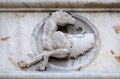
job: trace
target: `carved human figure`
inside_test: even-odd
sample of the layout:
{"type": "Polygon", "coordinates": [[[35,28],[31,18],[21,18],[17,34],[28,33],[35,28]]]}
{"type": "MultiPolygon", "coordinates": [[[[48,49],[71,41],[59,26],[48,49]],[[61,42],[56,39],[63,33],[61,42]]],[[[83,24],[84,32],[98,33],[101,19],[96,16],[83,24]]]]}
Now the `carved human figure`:
{"type": "Polygon", "coordinates": [[[65,12],[61,11],[56,11],[58,12],[53,12],[49,18],[47,20],[44,25],[44,29],[42,38],[43,42],[43,47],[44,51],[41,53],[35,56],[33,60],[28,61],[23,59],[23,60],[18,63],[20,67],[28,67],[37,62],[40,62],[43,58],[43,63],[39,66],[38,66],[37,70],[45,70],[46,66],[47,66],[48,62],[50,56],[58,58],[72,57],[76,58],[78,55],[83,54],[90,49],[94,47],[95,43],[95,38],[94,34],[90,33],[80,34],[82,33],[74,35],[70,34],[63,33],[62,31],[57,31],[59,25],[59,27],[66,27],[63,25],[69,24],[73,25],[73,28],[76,22],[76,20],[69,14],[65,12]]]}

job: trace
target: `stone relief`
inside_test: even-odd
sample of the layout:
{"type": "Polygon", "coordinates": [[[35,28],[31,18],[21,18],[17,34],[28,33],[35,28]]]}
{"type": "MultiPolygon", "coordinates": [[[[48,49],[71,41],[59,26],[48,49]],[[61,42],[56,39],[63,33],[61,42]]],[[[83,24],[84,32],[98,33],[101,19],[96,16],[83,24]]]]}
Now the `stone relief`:
{"type": "MultiPolygon", "coordinates": [[[[57,68],[54,63],[58,62],[60,62],[55,60],[59,59],[63,59],[64,62],[64,58],[68,61],[69,61],[69,63],[67,62],[67,64],[72,64],[70,63],[73,59],[74,59],[77,64],[77,65],[66,68],[66,69],[70,70],[73,69],[78,69],[82,66],[84,62],[89,62],[93,57],[96,52],[97,52],[99,44],[99,36],[97,31],[98,30],[93,27],[89,27],[86,25],[88,27],[84,27],[77,24],[81,22],[76,21],[80,19],[76,17],[69,13],[65,12],[61,10],[62,11],[58,11],[54,12],[49,16],[45,19],[44,19],[43,23],[39,23],[34,29],[32,35],[31,41],[32,45],[31,47],[33,50],[33,59],[28,59],[30,60],[23,59],[18,62],[19,67],[28,67],[32,66],[32,65],[37,63],[42,62],[36,69],[38,71],[43,71],[48,67],[49,67],[48,65],[50,57],[51,57],[57,62],[51,63],[51,67],[52,66],[57,68]],[[83,61],[87,59],[90,60],[88,61],[83,61]],[[89,55],[86,55],[86,53],[89,54],[89,55]],[[90,56],[91,51],[92,53],[90,56]],[[83,58],[81,57],[82,55],[83,57],[83,58]],[[85,58],[86,57],[88,58],[85,58]]],[[[57,67],[60,69],[64,70],[65,68],[63,67],[57,67]]],[[[91,24],[90,26],[92,26],[91,24]]]]}

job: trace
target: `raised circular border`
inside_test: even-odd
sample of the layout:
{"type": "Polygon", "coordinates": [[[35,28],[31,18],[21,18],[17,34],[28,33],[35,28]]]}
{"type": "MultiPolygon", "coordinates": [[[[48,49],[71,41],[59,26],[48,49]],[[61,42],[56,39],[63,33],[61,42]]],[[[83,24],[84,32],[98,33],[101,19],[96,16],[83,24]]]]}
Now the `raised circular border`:
{"type": "MultiPolygon", "coordinates": [[[[98,31],[95,25],[92,23],[86,18],[82,17],[82,16],[71,13],[71,15],[75,18],[77,18],[81,20],[90,26],[90,27],[94,32],[95,37],[96,41],[95,48],[90,52],[86,54],[89,56],[84,55],[86,56],[84,57],[83,55],[83,61],[85,58],[86,57],[89,57],[88,60],[81,62],[83,63],[76,66],[72,67],[67,67],[69,68],[57,66],[53,64],[49,63],[48,66],[50,68],[57,70],[79,70],[77,69],[82,68],[90,64],[94,59],[99,51],[100,47],[100,36],[98,31]]],[[[39,46],[39,48],[42,47],[42,37],[41,39],[42,35],[43,29],[44,24],[49,17],[50,16],[47,17],[41,22],[37,24],[33,30],[32,34],[31,38],[32,37],[31,39],[32,49],[35,54],[38,54],[38,52],[42,52],[44,50],[42,49],[38,49],[39,46]],[[38,36],[39,34],[39,38],[38,36]]]]}

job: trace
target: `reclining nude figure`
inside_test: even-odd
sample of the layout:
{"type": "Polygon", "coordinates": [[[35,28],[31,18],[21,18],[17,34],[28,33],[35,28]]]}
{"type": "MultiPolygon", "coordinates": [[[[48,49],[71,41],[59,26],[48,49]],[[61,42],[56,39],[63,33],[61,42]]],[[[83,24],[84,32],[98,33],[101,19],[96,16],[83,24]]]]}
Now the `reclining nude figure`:
{"type": "Polygon", "coordinates": [[[69,24],[73,25],[74,28],[75,21],[76,22],[74,18],[69,14],[65,12],[61,11],[56,11],[58,12],[53,12],[46,22],[45,21],[44,28],[42,39],[43,41],[43,47],[44,51],[41,53],[35,56],[33,60],[29,61],[25,60],[19,62],[18,65],[21,67],[29,67],[37,62],[43,61],[41,65],[37,66],[39,67],[36,69],[40,71],[45,70],[46,66],[47,66],[48,62],[50,56],[57,58],[74,57],[75,59],[78,55],[83,54],[90,49],[94,47],[95,43],[95,38],[94,34],[90,33],[80,34],[82,33],[74,35],[70,34],[66,34],[60,31],[57,31],[58,27],[66,27],[63,25],[69,24]]]}

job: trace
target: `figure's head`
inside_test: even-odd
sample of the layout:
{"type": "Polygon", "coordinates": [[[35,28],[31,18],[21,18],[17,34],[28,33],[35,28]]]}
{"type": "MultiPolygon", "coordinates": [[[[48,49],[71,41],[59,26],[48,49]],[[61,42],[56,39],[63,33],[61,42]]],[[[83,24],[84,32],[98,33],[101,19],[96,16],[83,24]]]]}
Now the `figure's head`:
{"type": "Polygon", "coordinates": [[[59,11],[57,11],[53,13],[52,14],[51,16],[55,19],[58,25],[63,26],[61,25],[69,24],[74,25],[75,23],[75,19],[69,14],[61,10],[59,11]]]}

